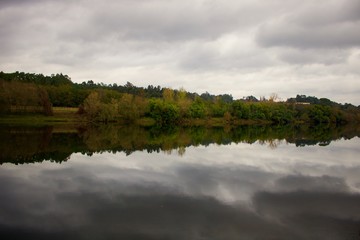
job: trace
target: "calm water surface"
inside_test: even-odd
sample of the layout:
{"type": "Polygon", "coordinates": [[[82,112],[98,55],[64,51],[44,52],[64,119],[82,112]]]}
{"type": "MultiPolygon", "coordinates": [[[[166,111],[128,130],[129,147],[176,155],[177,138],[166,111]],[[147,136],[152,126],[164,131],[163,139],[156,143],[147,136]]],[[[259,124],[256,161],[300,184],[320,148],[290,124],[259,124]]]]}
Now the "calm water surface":
{"type": "Polygon", "coordinates": [[[49,161],[25,163],[17,165],[4,159],[0,167],[0,236],[10,239],[18,238],[29,239],[202,239],[360,239],[360,139],[355,137],[348,140],[338,139],[325,146],[315,145],[299,147],[284,140],[274,140],[264,145],[262,140],[251,143],[231,142],[225,145],[213,143],[195,146],[191,145],[171,150],[150,152],[146,150],[136,150],[129,155],[126,151],[99,151],[91,154],[75,151],[62,163],[49,161]]]}

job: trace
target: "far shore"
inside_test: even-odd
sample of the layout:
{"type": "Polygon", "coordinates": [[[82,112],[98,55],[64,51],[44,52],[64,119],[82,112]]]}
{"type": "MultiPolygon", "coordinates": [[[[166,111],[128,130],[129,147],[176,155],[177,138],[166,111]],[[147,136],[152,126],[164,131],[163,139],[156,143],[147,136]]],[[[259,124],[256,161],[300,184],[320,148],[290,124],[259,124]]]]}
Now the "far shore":
{"type": "MultiPolygon", "coordinates": [[[[5,125],[41,126],[66,125],[78,126],[92,124],[113,124],[124,125],[133,124],[144,127],[149,127],[156,126],[157,122],[153,119],[148,117],[142,117],[133,121],[127,121],[120,118],[116,121],[102,122],[94,122],[85,117],[84,115],[78,114],[78,108],[64,107],[53,107],[53,116],[46,116],[42,114],[29,113],[15,114],[0,115],[0,124],[5,125]]],[[[182,119],[175,125],[186,127],[200,126],[207,127],[226,127],[246,125],[272,125],[272,121],[260,120],[236,119],[231,119],[210,117],[202,119],[197,118],[193,119],[189,118],[182,119]]],[[[307,123],[301,121],[297,121],[291,124],[299,125],[307,123]]]]}

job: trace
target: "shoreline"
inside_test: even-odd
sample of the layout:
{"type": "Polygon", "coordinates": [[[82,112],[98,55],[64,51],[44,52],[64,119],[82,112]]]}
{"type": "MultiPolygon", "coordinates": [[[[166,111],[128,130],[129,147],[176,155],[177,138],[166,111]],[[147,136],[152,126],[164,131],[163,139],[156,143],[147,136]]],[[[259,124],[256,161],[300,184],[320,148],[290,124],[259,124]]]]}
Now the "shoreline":
{"type": "Polygon", "coordinates": [[[279,123],[273,122],[269,120],[251,119],[241,119],[225,117],[186,118],[183,118],[173,123],[160,123],[150,117],[143,117],[132,120],[128,120],[121,118],[119,118],[114,121],[108,121],[104,122],[98,121],[91,121],[84,115],[78,113],[78,108],[58,107],[53,107],[53,116],[48,116],[41,114],[32,113],[12,114],[6,114],[0,115],[0,125],[17,126],[21,125],[24,126],[43,126],[66,125],[80,126],[89,125],[104,125],[108,124],[121,125],[137,125],[143,127],[156,127],[165,128],[178,126],[181,127],[201,127],[214,128],[219,127],[228,128],[247,125],[252,126],[252,125],[269,126],[269,125],[276,126],[285,126],[289,125],[300,126],[306,125],[311,126],[316,126],[320,125],[324,126],[349,125],[359,125],[358,121],[338,124],[330,122],[328,123],[315,123],[298,120],[289,122],[279,123]]]}

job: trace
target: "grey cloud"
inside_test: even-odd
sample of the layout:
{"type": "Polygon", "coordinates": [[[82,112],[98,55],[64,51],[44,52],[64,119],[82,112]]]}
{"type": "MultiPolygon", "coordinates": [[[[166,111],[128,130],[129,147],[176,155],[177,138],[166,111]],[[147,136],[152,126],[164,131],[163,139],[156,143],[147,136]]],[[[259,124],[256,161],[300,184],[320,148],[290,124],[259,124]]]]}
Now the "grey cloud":
{"type": "Polygon", "coordinates": [[[285,219],[290,216],[304,215],[323,216],[328,216],[340,219],[352,219],[360,221],[360,207],[358,203],[360,200],[360,194],[344,193],[322,192],[314,192],[296,191],[294,192],[285,193],[279,192],[281,193],[258,192],[254,197],[255,207],[259,213],[271,215],[277,218],[285,219]]]}
{"type": "Polygon", "coordinates": [[[27,1],[25,6],[14,4],[14,7],[7,9],[0,9],[0,32],[1,36],[0,40],[1,46],[0,44],[1,51],[7,54],[4,56],[19,58],[29,56],[33,58],[40,55],[39,53],[45,52],[59,45],[59,42],[56,42],[57,31],[62,28],[62,24],[67,21],[67,13],[68,8],[66,4],[57,2],[44,1],[38,0],[40,1],[27,1]]]}
{"type": "Polygon", "coordinates": [[[335,24],[341,22],[355,22],[360,20],[360,14],[359,16],[360,9],[360,5],[359,1],[355,0],[342,0],[340,1],[325,1],[322,3],[315,5],[311,4],[307,5],[303,8],[300,7],[298,13],[290,16],[289,20],[296,22],[304,26],[308,26],[310,27],[316,25],[321,26],[335,24]]]}
{"type": "Polygon", "coordinates": [[[16,71],[35,72],[47,74],[62,72],[70,75],[76,83],[92,79],[97,82],[113,83],[114,81],[121,84],[130,81],[142,86],[148,84],[167,86],[176,88],[181,86],[192,91],[226,92],[231,94],[240,93],[239,98],[245,95],[262,95],[280,91],[293,94],[298,87],[305,90],[301,94],[313,95],[317,93],[335,100],[358,104],[356,77],[360,69],[357,54],[360,40],[359,25],[359,2],[354,0],[334,1],[303,1],[301,5],[296,0],[282,1],[236,1],[200,0],[166,1],[162,0],[140,1],[123,0],[93,1],[77,0],[57,1],[49,0],[9,1],[0,1],[0,69],[6,72],[16,71]],[[347,82],[355,90],[339,96],[337,92],[340,82],[347,82]],[[334,86],[324,91],[318,82],[330,77],[334,80],[334,86]],[[305,80],[308,69],[296,67],[304,65],[313,65],[311,87],[305,80]],[[291,83],[285,84],[280,79],[292,79],[300,84],[295,86],[291,83]],[[223,41],[228,36],[233,36],[237,40],[223,41]],[[219,81],[223,82],[219,88],[219,81]]]}
{"type": "Polygon", "coordinates": [[[356,30],[360,28],[359,14],[355,14],[360,8],[358,1],[350,0],[352,1],[345,1],[343,5],[335,4],[324,2],[317,5],[310,5],[310,8],[305,4],[305,8],[297,11],[293,11],[285,16],[264,24],[258,30],[256,39],[259,44],[266,47],[282,46],[298,48],[348,48],[360,46],[360,33],[356,30]],[[338,10],[340,6],[341,11],[338,10]]]}
{"type": "Polygon", "coordinates": [[[1,0],[0,3],[0,11],[1,9],[1,8],[5,8],[13,6],[19,6],[27,4],[31,4],[36,3],[40,1],[41,2],[46,0],[1,0]]]}
{"type": "Polygon", "coordinates": [[[284,22],[279,24],[266,24],[259,29],[257,37],[257,40],[260,45],[267,47],[281,46],[290,47],[310,49],[313,48],[341,48],[345,47],[347,48],[359,46],[360,40],[360,33],[356,30],[360,28],[360,23],[353,23],[351,24],[347,23],[330,26],[326,26],[317,28],[306,28],[289,23],[284,22]]]}
{"type": "MultiPolygon", "coordinates": [[[[243,209],[235,209],[210,199],[194,199],[168,195],[164,196],[117,196],[112,199],[106,199],[99,195],[89,194],[78,195],[74,194],[58,195],[59,204],[67,205],[74,209],[78,208],[87,210],[86,222],[79,225],[67,225],[67,217],[61,218],[57,215],[57,221],[63,223],[58,225],[58,229],[50,229],[45,226],[34,228],[28,228],[19,221],[17,226],[0,225],[1,232],[12,237],[26,236],[32,238],[36,236],[45,237],[51,236],[60,237],[68,236],[80,239],[87,239],[91,236],[97,236],[97,239],[121,238],[132,239],[197,239],[201,238],[208,239],[238,239],[239,235],[252,239],[263,238],[269,234],[284,239],[292,234],[281,226],[266,221],[243,209]],[[254,231],[259,228],[263,231],[254,231]]],[[[44,222],[35,215],[32,215],[33,221],[40,225],[44,222]]],[[[18,215],[20,220],[23,215],[18,215]]],[[[24,215],[30,212],[23,212],[24,215]]]]}
{"type": "Polygon", "coordinates": [[[203,195],[213,197],[227,201],[241,201],[248,200],[249,196],[253,195],[255,191],[264,188],[264,182],[271,182],[278,177],[276,174],[264,172],[258,169],[244,166],[210,167],[191,165],[193,166],[182,167],[177,170],[177,174],[180,178],[182,183],[181,185],[187,194],[198,196],[202,196],[203,195]],[[227,192],[229,196],[222,196],[222,191],[227,192]],[[225,198],[230,197],[230,200],[225,198]]]}
{"type": "Polygon", "coordinates": [[[344,20],[352,21],[356,20],[360,20],[360,13],[359,15],[360,9],[360,2],[356,0],[347,0],[349,1],[345,1],[345,2],[341,8],[342,13],[343,11],[344,20]]]}
{"type": "Polygon", "coordinates": [[[193,70],[202,72],[211,70],[212,71],[235,71],[241,69],[258,69],[265,66],[273,65],[272,61],[263,56],[247,54],[237,54],[223,55],[210,50],[203,51],[198,51],[192,52],[182,58],[178,64],[181,69],[193,71],[193,70]]]}
{"type": "Polygon", "coordinates": [[[276,224],[260,218],[247,209],[240,206],[235,207],[224,204],[212,198],[199,196],[193,197],[169,192],[160,184],[153,185],[149,188],[138,188],[136,184],[99,180],[97,177],[68,169],[47,172],[45,178],[41,175],[39,179],[2,178],[0,185],[2,189],[0,201],[4,207],[0,210],[0,236],[17,237],[23,236],[44,238],[49,236],[60,237],[70,236],[79,239],[86,239],[90,236],[96,236],[101,239],[121,237],[148,239],[198,239],[198,237],[216,239],[238,239],[239,234],[246,236],[250,239],[262,238],[269,234],[280,236],[291,233],[276,224]],[[263,231],[254,231],[260,227],[263,231]],[[50,179],[50,172],[54,177],[50,179]],[[137,193],[130,193],[136,189],[137,193]]]}
{"type": "MultiPolygon", "coordinates": [[[[98,239],[118,238],[149,239],[236,239],[240,236],[247,239],[264,239],[271,236],[277,239],[312,239],[318,234],[336,239],[343,239],[350,233],[357,233],[359,222],[359,196],[347,193],[328,193],[310,192],[276,193],[258,192],[252,200],[255,212],[250,208],[239,204],[226,204],[209,196],[196,194],[185,195],[181,192],[171,191],[164,183],[151,181],[155,174],[144,171],[124,169],[106,169],[96,166],[96,173],[111,170],[110,174],[117,174],[122,179],[103,178],[89,173],[88,169],[77,170],[73,168],[56,170],[48,170],[30,178],[24,178],[1,173],[0,209],[0,236],[15,237],[60,238],[67,237],[81,239],[87,239],[94,236],[98,239]],[[144,175],[143,182],[130,181],[136,176],[144,175]],[[313,231],[308,231],[310,226],[313,231]]],[[[212,188],[220,183],[227,182],[235,186],[235,182],[263,182],[269,180],[268,176],[249,168],[244,171],[225,169],[209,169],[198,167],[179,169],[178,175],[185,179],[192,177],[189,181],[193,184],[212,188]]]]}
{"type": "Polygon", "coordinates": [[[335,64],[344,63],[347,61],[349,54],[349,50],[342,50],[338,49],[334,50],[329,50],[317,49],[316,51],[312,49],[311,50],[305,49],[300,50],[298,49],[287,49],[283,50],[279,50],[278,55],[279,59],[285,62],[292,64],[306,65],[307,64],[318,64],[331,65],[335,64]]]}
{"type": "Polygon", "coordinates": [[[97,11],[89,11],[88,16],[88,22],[83,22],[75,28],[70,28],[64,37],[78,37],[85,41],[92,41],[95,39],[100,39],[106,37],[113,37],[121,41],[127,41],[131,40],[142,41],[178,41],[187,40],[195,38],[214,37],[229,30],[236,24],[236,20],[233,15],[227,16],[219,20],[220,22],[213,22],[211,9],[206,8],[206,6],[199,6],[195,3],[191,3],[187,1],[178,2],[174,1],[154,1],[128,2],[124,3],[123,1],[117,2],[111,2],[96,4],[97,11]]]}
{"type": "Polygon", "coordinates": [[[80,11],[83,19],[79,19],[80,21],[75,22],[59,34],[60,38],[86,42],[97,41],[106,38],[112,38],[118,41],[152,42],[155,46],[161,42],[178,42],[183,43],[187,41],[198,40],[214,40],[229,32],[234,32],[251,27],[263,20],[269,15],[268,9],[262,4],[250,1],[241,2],[235,1],[219,2],[221,1],[171,1],[155,0],[151,1],[117,1],[93,2],[89,5],[82,1],[80,11]]]}
{"type": "Polygon", "coordinates": [[[253,200],[255,208],[259,214],[263,215],[287,225],[290,230],[291,228],[292,233],[302,235],[301,239],[316,239],[319,235],[323,238],[343,239],[352,236],[358,236],[360,220],[360,206],[359,208],[360,195],[356,194],[340,193],[330,193],[308,192],[298,191],[300,192],[280,193],[276,193],[260,192],[256,194],[253,200]]]}
{"type": "Polygon", "coordinates": [[[194,42],[186,46],[185,50],[180,53],[178,65],[182,70],[189,71],[194,71],[205,72],[210,70],[213,71],[236,71],[240,69],[258,69],[275,65],[274,61],[271,56],[265,52],[253,48],[253,46],[242,46],[238,43],[240,37],[236,36],[236,38],[232,44],[231,50],[222,50],[223,44],[226,45],[226,38],[207,42],[194,42]]]}
{"type": "Polygon", "coordinates": [[[281,178],[276,181],[276,185],[275,189],[282,191],[306,191],[329,192],[340,192],[344,191],[345,192],[350,190],[346,183],[344,179],[342,178],[333,177],[325,175],[320,177],[315,177],[299,175],[292,175],[281,178]]]}

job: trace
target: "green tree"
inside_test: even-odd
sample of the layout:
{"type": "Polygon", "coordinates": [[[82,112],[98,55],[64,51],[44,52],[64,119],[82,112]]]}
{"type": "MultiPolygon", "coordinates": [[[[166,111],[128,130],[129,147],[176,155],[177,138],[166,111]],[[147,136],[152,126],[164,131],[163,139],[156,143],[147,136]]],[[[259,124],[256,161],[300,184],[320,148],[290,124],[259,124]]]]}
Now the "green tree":
{"type": "Polygon", "coordinates": [[[249,117],[250,119],[259,120],[266,120],[268,119],[269,107],[264,104],[260,102],[261,103],[251,103],[250,106],[250,113],[249,117]]]}
{"type": "Polygon", "coordinates": [[[316,123],[329,123],[331,120],[331,108],[327,106],[317,105],[313,105],[311,109],[310,108],[309,116],[312,121],[316,123]]]}
{"type": "Polygon", "coordinates": [[[53,115],[53,112],[52,105],[49,98],[47,91],[42,87],[38,87],[39,104],[43,107],[43,110],[45,115],[49,116],[53,115]]]}
{"type": "Polygon", "coordinates": [[[101,110],[101,102],[100,97],[98,92],[93,92],[89,94],[89,96],[85,99],[84,104],[84,110],[87,116],[90,120],[94,121],[98,120],[101,110]]]}
{"type": "Polygon", "coordinates": [[[173,102],[174,100],[174,90],[173,90],[169,88],[164,88],[163,91],[163,99],[168,102],[173,102]]]}
{"type": "Polygon", "coordinates": [[[2,113],[9,113],[11,112],[16,113],[43,113],[47,115],[52,115],[52,107],[48,97],[47,93],[43,88],[36,85],[32,83],[27,83],[16,81],[9,81],[11,82],[4,81],[0,81],[0,94],[1,98],[0,103],[2,106],[2,113]]]}
{"type": "Polygon", "coordinates": [[[205,118],[207,111],[206,112],[206,107],[203,101],[199,98],[198,98],[190,105],[189,110],[189,116],[192,118],[205,118]]]}
{"type": "Polygon", "coordinates": [[[293,119],[293,112],[287,108],[287,106],[283,104],[279,103],[277,104],[271,104],[269,105],[270,109],[269,112],[269,120],[270,120],[275,123],[285,124],[286,123],[290,123],[293,119]]]}
{"type": "Polygon", "coordinates": [[[187,93],[184,88],[180,88],[177,92],[176,97],[176,103],[178,106],[180,111],[180,115],[182,118],[187,117],[189,110],[189,108],[191,104],[191,100],[187,97],[187,93]]]}
{"type": "Polygon", "coordinates": [[[151,99],[149,103],[149,115],[154,119],[155,119],[156,123],[161,126],[172,125],[176,124],[178,122],[180,115],[179,107],[172,103],[165,102],[159,99],[151,99]]]}
{"type": "Polygon", "coordinates": [[[117,121],[119,117],[119,108],[120,102],[118,99],[114,98],[109,98],[109,96],[105,93],[107,92],[99,91],[95,91],[91,93],[90,93],[88,97],[85,99],[83,106],[84,106],[84,111],[86,115],[90,121],[99,122],[108,122],[117,121]]]}
{"type": "Polygon", "coordinates": [[[231,115],[239,119],[249,119],[250,115],[250,110],[249,103],[246,103],[242,101],[238,100],[238,101],[233,102],[230,109],[231,115]]]}

